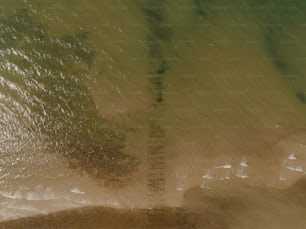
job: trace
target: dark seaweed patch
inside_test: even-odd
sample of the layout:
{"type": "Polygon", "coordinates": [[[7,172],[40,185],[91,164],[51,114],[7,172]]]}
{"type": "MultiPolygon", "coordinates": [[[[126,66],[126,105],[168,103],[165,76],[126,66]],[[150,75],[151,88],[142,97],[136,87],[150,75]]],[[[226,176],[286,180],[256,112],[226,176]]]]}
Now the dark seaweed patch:
{"type": "Polygon", "coordinates": [[[148,20],[149,24],[153,24],[156,25],[161,24],[164,20],[164,19],[161,9],[159,8],[145,7],[144,11],[146,16],[147,22],[148,20]]]}
{"type": "Polygon", "coordinates": [[[168,43],[172,41],[173,33],[171,27],[167,25],[165,17],[164,18],[163,2],[161,2],[155,1],[154,5],[152,7],[153,1],[149,1],[148,6],[147,4],[145,8],[144,6],[144,11],[149,29],[149,33],[147,38],[150,51],[151,55],[155,58],[160,58],[163,56],[163,52],[164,46],[169,44],[168,43]]]}
{"type": "Polygon", "coordinates": [[[271,60],[281,74],[286,74],[290,73],[290,69],[287,62],[281,53],[281,39],[282,29],[280,25],[275,25],[271,24],[273,25],[267,25],[262,27],[263,35],[264,39],[264,43],[269,56],[271,57],[271,60]]]}
{"type": "Polygon", "coordinates": [[[163,7],[161,6],[159,7],[145,7],[144,10],[144,14],[145,12],[147,22],[149,26],[150,32],[150,36],[155,40],[160,42],[171,41],[172,36],[172,32],[171,30],[165,23],[164,13],[161,7],[163,7]]]}
{"type": "Polygon", "coordinates": [[[195,0],[193,1],[195,6],[196,12],[199,16],[203,17],[206,16],[206,11],[204,9],[203,2],[205,1],[201,0],[195,0]]]}
{"type": "Polygon", "coordinates": [[[208,15],[209,11],[211,8],[213,4],[213,0],[193,0],[193,2],[196,14],[200,16],[200,17],[204,17],[208,15]]]}
{"type": "Polygon", "coordinates": [[[164,74],[165,74],[167,67],[165,63],[166,62],[162,62],[157,70],[157,74],[161,75],[164,74]]]}
{"type": "Polygon", "coordinates": [[[282,74],[286,74],[286,76],[289,72],[289,67],[285,60],[279,57],[273,57],[272,60],[274,64],[277,68],[282,74]]]}
{"type": "Polygon", "coordinates": [[[153,87],[153,93],[155,97],[155,102],[159,103],[163,101],[163,81],[162,76],[165,75],[168,69],[168,65],[165,60],[165,53],[168,47],[172,40],[173,34],[171,27],[167,24],[167,20],[165,17],[165,1],[147,1],[144,9],[144,13],[146,17],[149,30],[147,37],[147,42],[150,56],[152,60],[151,62],[153,70],[152,71],[154,76],[150,77],[153,87]]]}
{"type": "Polygon", "coordinates": [[[296,96],[298,100],[304,104],[306,104],[306,93],[302,91],[297,93],[296,92],[296,96]]]}
{"type": "Polygon", "coordinates": [[[153,88],[152,92],[156,101],[157,102],[159,103],[163,101],[163,95],[164,87],[163,80],[161,76],[157,74],[152,74],[150,77],[150,81],[152,85],[153,88]]]}

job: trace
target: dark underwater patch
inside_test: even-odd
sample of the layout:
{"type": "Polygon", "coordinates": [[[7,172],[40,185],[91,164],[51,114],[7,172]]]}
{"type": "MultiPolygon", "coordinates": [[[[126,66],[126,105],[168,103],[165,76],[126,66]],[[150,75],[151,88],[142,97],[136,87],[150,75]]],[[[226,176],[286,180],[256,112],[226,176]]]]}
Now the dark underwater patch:
{"type": "Polygon", "coordinates": [[[263,35],[264,39],[264,44],[269,56],[270,56],[270,59],[275,66],[279,71],[281,74],[285,75],[290,73],[290,70],[287,62],[281,53],[281,48],[282,30],[281,25],[273,24],[269,24],[271,25],[266,25],[262,26],[263,35]]]}
{"type": "Polygon", "coordinates": [[[152,71],[150,71],[150,81],[152,85],[152,93],[155,99],[155,102],[159,103],[163,102],[163,88],[164,90],[163,81],[163,76],[167,73],[169,66],[165,59],[167,51],[172,42],[173,32],[170,25],[167,24],[167,20],[165,16],[165,2],[161,1],[147,1],[143,8],[149,30],[148,29],[147,41],[151,66],[152,71]]]}
{"type": "Polygon", "coordinates": [[[297,93],[296,92],[296,96],[299,101],[304,104],[306,104],[306,93],[301,91],[297,93]]]}
{"type": "MultiPolygon", "coordinates": [[[[36,13],[26,9],[21,9],[3,19],[0,23],[0,68],[1,76],[0,93],[6,98],[0,102],[0,114],[10,117],[7,130],[12,135],[19,135],[14,130],[20,128],[30,133],[33,138],[25,139],[30,144],[33,139],[41,139],[47,147],[55,148],[57,153],[66,157],[73,168],[86,172],[96,178],[98,182],[110,186],[115,186],[124,183],[135,169],[137,164],[136,159],[129,156],[123,152],[124,144],[123,134],[117,129],[112,127],[98,115],[95,105],[90,93],[85,85],[85,80],[88,79],[89,70],[94,60],[95,54],[91,49],[88,43],[90,34],[86,32],[57,36],[50,34],[45,26],[38,21],[36,13]]],[[[0,140],[10,141],[3,133],[0,140]]]]}
{"type": "Polygon", "coordinates": [[[196,13],[200,16],[203,17],[207,16],[207,11],[208,13],[210,6],[211,8],[212,0],[193,0],[193,1],[195,8],[196,13]]]}

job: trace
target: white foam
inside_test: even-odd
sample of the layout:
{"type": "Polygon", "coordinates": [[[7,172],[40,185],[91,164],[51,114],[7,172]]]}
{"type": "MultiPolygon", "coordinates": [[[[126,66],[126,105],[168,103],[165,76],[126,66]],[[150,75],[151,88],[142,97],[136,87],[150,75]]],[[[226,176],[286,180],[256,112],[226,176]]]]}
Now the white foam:
{"type": "Polygon", "coordinates": [[[242,167],[247,167],[248,165],[246,161],[242,161],[238,164],[242,167]]]}
{"type": "Polygon", "coordinates": [[[79,188],[75,187],[70,190],[72,193],[82,194],[85,194],[85,192],[79,190],[79,188]]]}
{"type": "Polygon", "coordinates": [[[14,193],[14,196],[18,199],[22,199],[24,196],[21,191],[17,189],[14,193]]]}
{"type": "Polygon", "coordinates": [[[20,199],[20,196],[15,196],[15,195],[8,192],[2,191],[0,191],[0,195],[2,195],[4,197],[12,199],[20,199]]]}
{"type": "Polygon", "coordinates": [[[207,179],[212,180],[213,178],[211,175],[211,171],[209,170],[206,174],[202,176],[203,179],[207,179]]]}
{"type": "Polygon", "coordinates": [[[293,153],[289,155],[288,159],[291,160],[296,160],[296,158],[294,154],[293,153]]]}
{"type": "Polygon", "coordinates": [[[240,178],[244,179],[248,178],[248,175],[244,174],[237,174],[236,176],[240,178]]]}
{"type": "Polygon", "coordinates": [[[221,177],[220,180],[229,180],[231,178],[228,176],[224,176],[226,177],[221,177]]]}
{"type": "Polygon", "coordinates": [[[299,166],[295,167],[287,166],[286,168],[290,170],[299,172],[303,172],[303,168],[302,168],[299,166]]]}
{"type": "Polygon", "coordinates": [[[229,164],[225,164],[225,165],[215,167],[218,168],[220,168],[229,169],[233,167],[229,164]]]}
{"type": "Polygon", "coordinates": [[[244,170],[243,169],[239,169],[236,174],[236,178],[237,177],[244,179],[248,178],[248,176],[244,170]]]}

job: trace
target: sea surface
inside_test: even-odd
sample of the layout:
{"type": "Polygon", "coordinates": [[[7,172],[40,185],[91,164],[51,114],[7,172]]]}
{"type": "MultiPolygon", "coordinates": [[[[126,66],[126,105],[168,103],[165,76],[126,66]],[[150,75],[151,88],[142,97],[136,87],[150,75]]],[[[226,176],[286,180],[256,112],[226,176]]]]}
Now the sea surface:
{"type": "MultiPolygon", "coordinates": [[[[66,210],[76,214],[75,209],[89,207],[89,214],[108,213],[110,217],[122,214],[130,222],[130,217],[149,228],[171,228],[181,218],[187,226],[177,228],[195,228],[193,222],[200,222],[197,228],[306,228],[306,220],[302,218],[306,210],[305,193],[306,152],[306,2],[299,0],[240,0],[234,1],[218,0],[0,0],[0,221],[66,210]],[[194,218],[185,213],[191,211],[194,218]]],[[[50,225],[62,213],[53,213],[47,221],[50,225]]],[[[109,228],[124,228],[114,222],[105,226],[109,228]]]]}

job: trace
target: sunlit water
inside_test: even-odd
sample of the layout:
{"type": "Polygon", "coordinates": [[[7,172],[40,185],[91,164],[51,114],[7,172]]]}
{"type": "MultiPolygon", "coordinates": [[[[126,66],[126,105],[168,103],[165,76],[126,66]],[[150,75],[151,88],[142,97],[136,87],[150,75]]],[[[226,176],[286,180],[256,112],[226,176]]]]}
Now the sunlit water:
{"type": "MultiPolygon", "coordinates": [[[[83,206],[94,205],[122,208],[147,208],[156,205],[175,207],[192,204],[183,202],[184,193],[193,193],[189,189],[196,187],[204,191],[213,190],[217,182],[216,195],[222,196],[233,183],[239,186],[245,184],[270,190],[288,188],[306,173],[305,103],[306,104],[304,55],[305,19],[304,13],[306,5],[301,1],[239,1],[235,4],[224,1],[171,1],[110,1],[37,1],[1,0],[0,43],[0,154],[0,193],[1,197],[0,212],[1,220],[83,206]],[[152,191],[150,184],[158,186],[161,191],[152,191]]],[[[245,195],[261,195],[254,191],[241,188],[245,195]]],[[[200,198],[197,193],[190,200],[200,198]]]]}

